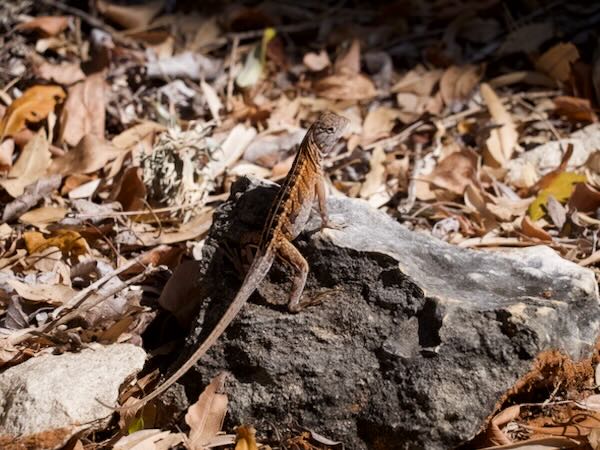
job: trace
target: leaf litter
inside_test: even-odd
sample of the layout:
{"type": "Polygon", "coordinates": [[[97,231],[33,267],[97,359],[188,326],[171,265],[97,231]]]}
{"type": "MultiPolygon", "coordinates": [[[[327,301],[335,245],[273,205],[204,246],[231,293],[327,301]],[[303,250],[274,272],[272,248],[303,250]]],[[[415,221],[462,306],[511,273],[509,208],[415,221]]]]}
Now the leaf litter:
{"type": "MultiPolygon", "coordinates": [[[[345,195],[364,199],[412,228],[463,247],[482,247],[491,252],[505,247],[549,244],[565,258],[599,272],[600,156],[598,43],[579,34],[588,9],[555,3],[540,11],[528,4],[519,10],[493,3],[478,6],[466,19],[452,20],[459,12],[456,2],[442,1],[426,17],[407,6],[407,16],[387,16],[382,6],[371,6],[372,13],[359,18],[349,8],[333,12],[326,2],[302,13],[266,2],[256,9],[237,5],[229,10],[180,9],[175,2],[156,1],[139,4],[98,0],[92,12],[50,0],[42,2],[15,1],[0,5],[3,48],[0,53],[0,186],[3,198],[0,267],[0,365],[9,366],[57,348],[60,336],[76,336],[80,346],[92,341],[138,343],[161,306],[187,325],[193,290],[190,281],[215,209],[227,196],[234,177],[253,175],[277,181],[286,173],[306,126],[320,110],[329,109],[347,117],[351,123],[340,147],[325,162],[333,187],[345,195]]],[[[599,448],[597,382],[592,383],[599,356],[576,365],[559,355],[541,355],[534,370],[501,398],[486,427],[468,448],[599,448]],[[528,401],[550,391],[543,403],[528,401]]],[[[161,420],[158,407],[99,431],[114,438],[114,448],[205,448],[215,444],[257,449],[256,431],[239,423],[237,435],[221,433],[227,400],[217,376],[186,414],[187,434],[161,420]]],[[[340,448],[338,442],[305,430],[287,441],[290,448],[340,448]]],[[[122,399],[154,386],[156,372],[139,377],[137,387],[124,390],[122,399]]],[[[77,448],[95,448],[102,433],[79,437],[77,448]]]]}

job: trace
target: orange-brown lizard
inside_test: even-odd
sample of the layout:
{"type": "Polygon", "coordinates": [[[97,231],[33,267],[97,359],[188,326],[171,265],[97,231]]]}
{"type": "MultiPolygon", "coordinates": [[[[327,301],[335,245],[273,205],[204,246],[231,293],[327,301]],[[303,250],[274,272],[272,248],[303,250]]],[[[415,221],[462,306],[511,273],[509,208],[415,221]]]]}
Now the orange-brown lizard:
{"type": "Polygon", "coordinates": [[[290,170],[285,178],[273,203],[264,226],[256,255],[235,298],[210,334],[188,360],[159,387],[149,395],[132,404],[119,408],[120,411],[138,408],[163,393],[192,367],[213,345],[232,321],[267,274],[271,267],[276,256],[290,263],[296,271],[292,286],[288,307],[291,312],[297,312],[301,309],[300,298],[304,288],[309,268],[307,262],[292,242],[303,230],[308,220],[315,198],[317,198],[322,223],[321,228],[331,227],[327,217],[325,184],[322,163],[323,158],[333,147],[347,126],[348,120],[332,112],[325,112],[313,123],[303,140],[290,170]]]}

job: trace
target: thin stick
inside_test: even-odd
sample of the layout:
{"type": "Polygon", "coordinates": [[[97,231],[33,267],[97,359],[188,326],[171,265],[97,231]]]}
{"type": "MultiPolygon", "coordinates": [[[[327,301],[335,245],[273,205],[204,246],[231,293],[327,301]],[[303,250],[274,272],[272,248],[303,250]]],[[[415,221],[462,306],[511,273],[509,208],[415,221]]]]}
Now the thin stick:
{"type": "Polygon", "coordinates": [[[233,40],[232,48],[230,56],[229,65],[228,79],[226,97],[226,108],[229,113],[233,108],[232,102],[233,88],[234,82],[233,71],[235,64],[235,60],[237,57],[237,52],[239,44],[240,39],[236,36],[233,40]]]}

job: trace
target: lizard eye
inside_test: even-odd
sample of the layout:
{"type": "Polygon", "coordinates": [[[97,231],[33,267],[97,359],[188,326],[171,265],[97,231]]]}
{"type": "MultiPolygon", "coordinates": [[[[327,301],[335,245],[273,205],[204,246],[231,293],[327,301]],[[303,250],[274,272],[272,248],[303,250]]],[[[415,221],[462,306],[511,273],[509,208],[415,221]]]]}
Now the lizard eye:
{"type": "Polygon", "coordinates": [[[335,130],[334,131],[334,127],[328,127],[327,130],[328,133],[333,134],[335,130]]]}

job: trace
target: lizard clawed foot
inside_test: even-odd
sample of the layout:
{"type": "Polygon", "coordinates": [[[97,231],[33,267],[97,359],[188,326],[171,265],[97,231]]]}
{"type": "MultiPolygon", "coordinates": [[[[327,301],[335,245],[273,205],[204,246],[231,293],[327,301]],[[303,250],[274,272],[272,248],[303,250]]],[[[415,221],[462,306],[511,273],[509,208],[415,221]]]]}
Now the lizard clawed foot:
{"type": "Polygon", "coordinates": [[[332,294],[342,290],[338,288],[334,288],[332,289],[328,289],[318,294],[313,296],[307,300],[295,305],[289,305],[288,308],[291,313],[297,313],[304,309],[304,308],[309,307],[315,306],[323,304],[327,297],[332,294]]]}
{"type": "Polygon", "coordinates": [[[345,222],[333,222],[328,220],[324,220],[321,224],[320,230],[322,231],[325,229],[342,230],[344,229],[349,225],[345,222]]]}

